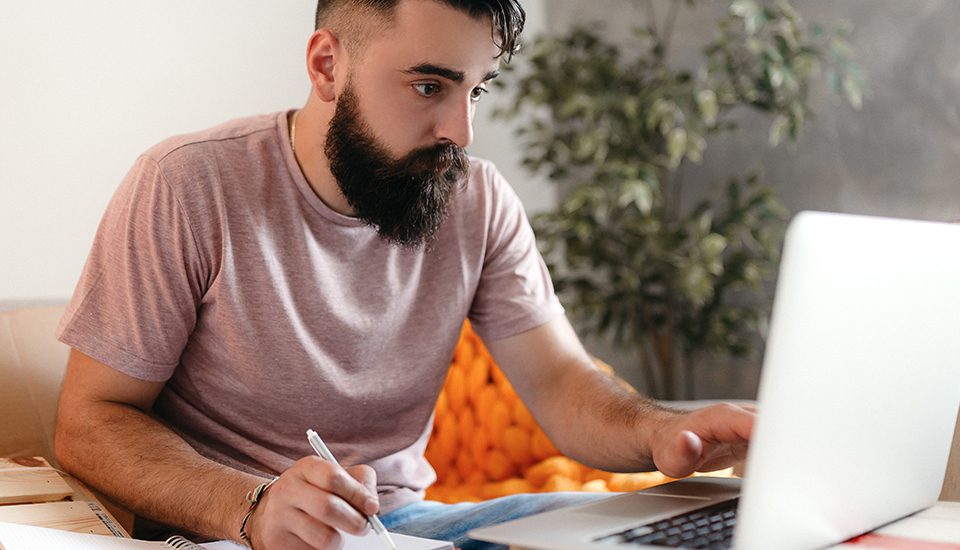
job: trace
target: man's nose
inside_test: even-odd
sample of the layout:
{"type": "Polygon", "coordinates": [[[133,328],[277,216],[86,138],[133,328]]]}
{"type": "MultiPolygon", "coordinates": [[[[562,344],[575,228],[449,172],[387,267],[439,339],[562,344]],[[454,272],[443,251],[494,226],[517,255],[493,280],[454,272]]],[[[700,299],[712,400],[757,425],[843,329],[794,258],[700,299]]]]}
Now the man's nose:
{"type": "Polygon", "coordinates": [[[475,107],[475,102],[469,98],[452,101],[442,110],[436,128],[436,140],[450,142],[462,148],[469,146],[473,141],[474,136],[472,124],[475,107]]]}

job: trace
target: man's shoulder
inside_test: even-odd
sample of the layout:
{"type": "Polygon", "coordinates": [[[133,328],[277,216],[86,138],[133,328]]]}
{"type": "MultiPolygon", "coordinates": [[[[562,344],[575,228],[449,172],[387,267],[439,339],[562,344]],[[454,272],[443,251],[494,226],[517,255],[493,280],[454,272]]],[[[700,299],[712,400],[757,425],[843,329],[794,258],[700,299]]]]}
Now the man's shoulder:
{"type": "Polygon", "coordinates": [[[513,202],[519,201],[514,190],[492,161],[470,155],[469,159],[470,165],[468,191],[466,195],[471,196],[473,200],[488,203],[495,203],[502,206],[503,201],[513,202]]]}
{"type": "Polygon", "coordinates": [[[248,116],[231,120],[203,130],[172,136],[151,147],[145,154],[159,163],[171,157],[180,159],[197,154],[204,150],[215,150],[219,148],[228,148],[232,146],[249,147],[248,143],[265,140],[278,140],[277,120],[281,113],[273,113],[248,116]]]}
{"type": "Polygon", "coordinates": [[[476,180],[487,181],[495,179],[502,179],[495,165],[492,161],[478,157],[473,156],[469,156],[470,174],[471,180],[476,180]]]}
{"type": "Polygon", "coordinates": [[[469,180],[468,187],[471,191],[471,193],[479,197],[491,197],[501,192],[503,188],[510,189],[509,185],[492,161],[477,157],[469,156],[469,180]]]}
{"type": "Polygon", "coordinates": [[[287,172],[286,157],[290,149],[284,149],[280,135],[283,112],[235,119],[204,130],[167,138],[149,149],[137,159],[121,186],[132,193],[146,195],[173,193],[181,204],[196,205],[201,213],[217,212],[219,205],[228,201],[249,200],[255,201],[264,187],[269,187],[287,172]]]}

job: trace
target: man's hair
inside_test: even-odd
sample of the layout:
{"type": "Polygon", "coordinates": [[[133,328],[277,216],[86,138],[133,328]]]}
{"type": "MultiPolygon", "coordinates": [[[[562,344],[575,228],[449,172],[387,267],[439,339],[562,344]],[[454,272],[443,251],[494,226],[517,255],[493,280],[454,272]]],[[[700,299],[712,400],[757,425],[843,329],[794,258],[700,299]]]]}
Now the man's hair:
{"type": "MultiPolygon", "coordinates": [[[[383,31],[393,20],[394,10],[401,0],[319,0],[316,13],[315,29],[328,28],[338,33],[348,49],[354,52],[363,51],[366,40],[374,31],[383,31]]],[[[520,50],[520,40],[525,20],[525,13],[518,0],[434,0],[478,19],[488,17],[492,18],[492,34],[493,40],[500,50],[500,56],[506,55],[507,61],[520,50]]]]}

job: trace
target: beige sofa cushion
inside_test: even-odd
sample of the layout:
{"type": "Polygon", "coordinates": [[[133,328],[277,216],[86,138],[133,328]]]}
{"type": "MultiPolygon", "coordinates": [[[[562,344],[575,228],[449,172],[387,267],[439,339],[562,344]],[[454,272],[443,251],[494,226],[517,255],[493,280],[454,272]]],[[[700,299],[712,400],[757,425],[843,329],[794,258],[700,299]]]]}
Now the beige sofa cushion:
{"type": "Polygon", "coordinates": [[[947,501],[960,502],[960,414],[957,421],[946,474],[940,498],[943,501],[947,501]]]}
{"type": "MultiPolygon", "coordinates": [[[[65,306],[45,306],[17,309],[0,313],[0,457],[43,456],[50,464],[59,469],[54,450],[55,426],[60,393],[62,388],[70,348],[56,340],[55,332],[65,306]]],[[[93,493],[127,532],[132,532],[133,514],[94,491],[93,493]]]]}
{"type": "Polygon", "coordinates": [[[26,308],[0,313],[0,400],[0,416],[3,420],[0,432],[0,457],[43,456],[52,464],[57,465],[53,444],[57,408],[70,348],[56,340],[55,331],[65,308],[61,306],[26,308]]]}

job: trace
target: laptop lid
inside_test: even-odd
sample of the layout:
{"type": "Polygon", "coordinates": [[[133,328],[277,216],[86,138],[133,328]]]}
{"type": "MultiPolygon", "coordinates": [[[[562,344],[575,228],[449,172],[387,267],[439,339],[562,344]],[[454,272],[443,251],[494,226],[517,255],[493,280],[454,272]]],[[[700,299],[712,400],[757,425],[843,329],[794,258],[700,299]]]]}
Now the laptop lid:
{"type": "MultiPolygon", "coordinates": [[[[960,225],[816,212],[799,213],[788,227],[758,396],[761,412],[749,450],[733,547],[738,550],[808,550],[829,546],[920,510],[935,501],[941,489],[960,402],[960,225]]],[[[730,487],[703,477],[472,531],[477,538],[535,549],[610,548],[611,541],[593,542],[599,536],[730,497],[730,487]]]]}
{"type": "Polygon", "coordinates": [[[758,398],[761,410],[749,451],[734,539],[736,549],[811,549],[834,544],[915,512],[935,502],[941,490],[960,401],[960,226],[931,222],[802,211],[789,225],[778,279],[758,398]]]}

